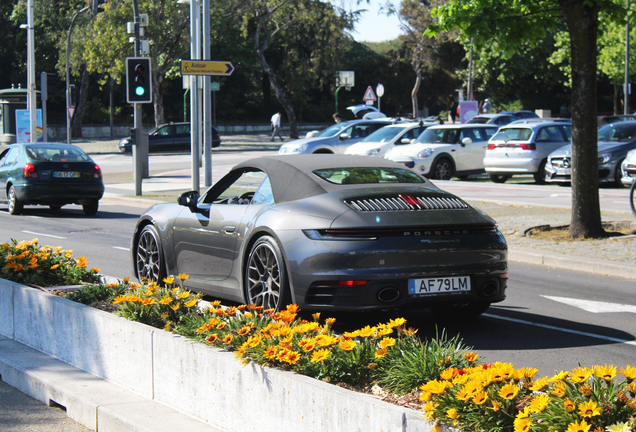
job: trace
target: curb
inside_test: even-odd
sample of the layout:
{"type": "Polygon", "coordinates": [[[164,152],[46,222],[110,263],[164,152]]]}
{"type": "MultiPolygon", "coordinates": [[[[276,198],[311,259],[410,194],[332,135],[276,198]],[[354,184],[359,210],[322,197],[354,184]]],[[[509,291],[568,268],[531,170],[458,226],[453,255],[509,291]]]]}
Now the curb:
{"type": "Polygon", "coordinates": [[[636,266],[631,264],[611,262],[604,260],[589,258],[568,256],[563,254],[547,253],[532,249],[517,247],[510,247],[508,253],[508,260],[512,261],[576,271],[608,275],[629,278],[636,278],[636,266]]]}

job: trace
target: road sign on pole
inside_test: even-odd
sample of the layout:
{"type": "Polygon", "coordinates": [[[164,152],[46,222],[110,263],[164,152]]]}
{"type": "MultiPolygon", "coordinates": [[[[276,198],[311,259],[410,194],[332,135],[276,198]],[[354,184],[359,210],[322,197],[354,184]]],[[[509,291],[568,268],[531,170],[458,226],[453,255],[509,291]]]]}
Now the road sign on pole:
{"type": "Polygon", "coordinates": [[[371,105],[377,100],[374,92],[371,86],[368,86],[368,87],[364,95],[363,99],[367,104],[371,105]]]}
{"type": "Polygon", "coordinates": [[[228,76],[232,74],[234,70],[233,64],[229,61],[219,61],[197,60],[180,60],[181,75],[209,75],[228,76]]]}

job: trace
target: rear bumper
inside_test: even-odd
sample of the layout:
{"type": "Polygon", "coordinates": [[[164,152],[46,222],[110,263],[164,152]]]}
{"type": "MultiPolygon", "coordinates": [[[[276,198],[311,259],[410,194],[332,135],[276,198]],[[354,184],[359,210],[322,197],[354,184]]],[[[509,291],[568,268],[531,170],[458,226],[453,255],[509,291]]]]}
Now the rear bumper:
{"type": "Polygon", "coordinates": [[[488,173],[497,174],[532,174],[537,173],[541,164],[541,159],[525,158],[484,158],[485,171],[488,173]]]}
{"type": "Polygon", "coordinates": [[[66,183],[62,184],[36,184],[14,185],[17,199],[21,201],[25,204],[61,205],[70,204],[87,204],[91,201],[101,199],[104,193],[105,188],[102,182],[85,182],[81,184],[66,183]]]}

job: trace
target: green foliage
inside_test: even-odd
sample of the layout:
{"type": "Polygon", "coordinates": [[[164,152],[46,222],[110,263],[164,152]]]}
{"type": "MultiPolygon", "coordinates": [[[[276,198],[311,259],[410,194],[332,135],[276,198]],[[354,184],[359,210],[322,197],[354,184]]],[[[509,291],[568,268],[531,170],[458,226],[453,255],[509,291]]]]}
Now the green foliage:
{"type": "Polygon", "coordinates": [[[441,373],[452,365],[458,368],[466,368],[473,365],[462,355],[473,349],[465,346],[458,335],[449,340],[443,329],[441,334],[434,339],[423,342],[415,338],[400,339],[392,349],[382,358],[378,362],[378,367],[374,371],[374,376],[376,383],[385,389],[400,394],[408,393],[430,380],[438,379],[441,373]]]}
{"type": "Polygon", "coordinates": [[[94,283],[99,281],[99,268],[86,269],[87,263],[86,258],[82,256],[77,259],[72,259],[72,251],[64,250],[60,247],[38,246],[38,238],[30,241],[18,241],[11,239],[10,243],[3,243],[0,247],[0,276],[5,279],[24,284],[30,284],[45,287],[79,284],[85,282],[94,283]]]}
{"type": "Polygon", "coordinates": [[[125,282],[113,284],[92,284],[69,293],[65,297],[66,299],[87,305],[90,305],[94,303],[105,302],[111,302],[118,296],[125,294],[129,288],[129,284],[125,282]]]}

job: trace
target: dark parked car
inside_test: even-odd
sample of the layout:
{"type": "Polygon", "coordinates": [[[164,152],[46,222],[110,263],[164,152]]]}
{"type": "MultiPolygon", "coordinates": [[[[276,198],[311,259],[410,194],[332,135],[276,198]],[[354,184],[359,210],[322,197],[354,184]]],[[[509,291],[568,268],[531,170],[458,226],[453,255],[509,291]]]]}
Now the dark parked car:
{"type": "MultiPolygon", "coordinates": [[[[610,184],[617,187],[623,187],[621,169],[621,164],[630,150],[636,149],[636,121],[621,121],[603,126],[597,130],[598,164],[598,175],[600,184],[610,184]]],[[[562,184],[569,184],[571,180],[572,169],[571,150],[571,145],[567,145],[556,150],[549,155],[545,170],[547,182],[562,184]]]]}
{"type": "Polygon", "coordinates": [[[53,143],[16,143],[9,146],[0,153],[0,181],[3,186],[0,191],[0,199],[8,203],[9,214],[16,215],[21,213],[24,205],[47,205],[53,210],[58,210],[65,204],[81,204],[86,215],[94,215],[98,209],[98,204],[104,193],[104,186],[100,167],[85,153],[79,148],[73,145],[53,143]]]}
{"type": "Polygon", "coordinates": [[[408,307],[431,308],[435,313],[459,317],[483,313],[491,303],[504,301],[508,275],[506,241],[491,218],[454,195],[439,189],[426,179],[401,165],[383,159],[349,155],[314,155],[269,156],[250,160],[236,166],[223,178],[201,195],[194,191],[182,193],[176,203],[159,204],[146,211],[137,222],[131,245],[134,272],[138,279],[160,280],[167,275],[188,274],[183,287],[229,300],[279,309],[290,303],[298,304],[303,310],[374,310],[408,307]]]}
{"type": "MultiPolygon", "coordinates": [[[[149,151],[153,152],[170,151],[190,151],[191,147],[190,123],[180,122],[182,123],[175,123],[163,124],[153,129],[148,133],[149,151]]],[[[133,140],[129,137],[121,139],[118,145],[120,153],[131,153],[133,140]]],[[[212,126],[212,147],[219,147],[221,143],[220,135],[216,129],[212,126]]]]}

